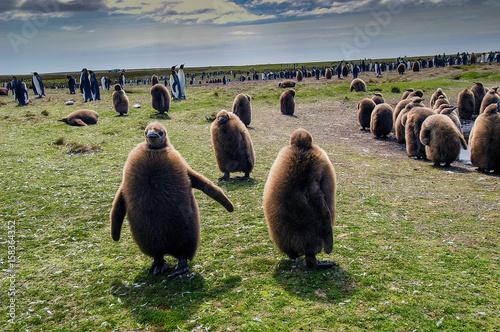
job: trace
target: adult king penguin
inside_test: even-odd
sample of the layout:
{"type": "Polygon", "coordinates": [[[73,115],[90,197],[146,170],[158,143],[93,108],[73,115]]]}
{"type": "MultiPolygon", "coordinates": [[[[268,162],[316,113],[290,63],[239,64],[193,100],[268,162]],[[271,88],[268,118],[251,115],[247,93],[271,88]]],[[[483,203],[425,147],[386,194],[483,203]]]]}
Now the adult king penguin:
{"type": "Polygon", "coordinates": [[[177,66],[172,66],[171,69],[170,79],[170,83],[172,94],[174,100],[178,100],[180,97],[180,83],[179,78],[176,72],[175,71],[175,67],[177,66]]]}
{"type": "Polygon", "coordinates": [[[15,89],[16,93],[16,99],[18,100],[18,104],[19,106],[23,105],[27,105],[28,101],[29,101],[27,88],[25,83],[24,83],[22,77],[21,79],[17,81],[15,89]]]}
{"type": "Polygon", "coordinates": [[[180,86],[180,98],[182,99],[186,99],[186,80],[184,70],[184,64],[181,64],[178,73],[179,80],[180,86]]]}
{"type": "Polygon", "coordinates": [[[37,72],[34,72],[33,75],[32,81],[32,85],[34,93],[35,94],[39,96],[39,98],[42,98],[42,96],[45,96],[43,83],[42,80],[37,72]]]}
{"type": "Polygon", "coordinates": [[[125,83],[125,78],[124,73],[123,71],[120,75],[119,80],[119,84],[121,85],[122,89],[124,89],[125,83]]]}
{"type": "Polygon", "coordinates": [[[90,74],[90,83],[92,98],[95,102],[95,100],[100,100],[100,96],[99,85],[95,74],[91,69],[90,74]]]}
{"type": "Polygon", "coordinates": [[[76,93],[76,81],[74,77],[73,76],[68,74],[67,76],[68,80],[68,87],[71,95],[76,93]]]}
{"type": "Polygon", "coordinates": [[[16,90],[18,81],[16,76],[13,76],[13,80],[11,82],[11,87],[14,99],[15,100],[17,100],[16,94],[16,90]]]}
{"type": "Polygon", "coordinates": [[[84,99],[84,102],[91,101],[92,101],[92,97],[90,81],[88,70],[86,68],[82,68],[82,73],[80,77],[80,90],[83,95],[84,99]]]}

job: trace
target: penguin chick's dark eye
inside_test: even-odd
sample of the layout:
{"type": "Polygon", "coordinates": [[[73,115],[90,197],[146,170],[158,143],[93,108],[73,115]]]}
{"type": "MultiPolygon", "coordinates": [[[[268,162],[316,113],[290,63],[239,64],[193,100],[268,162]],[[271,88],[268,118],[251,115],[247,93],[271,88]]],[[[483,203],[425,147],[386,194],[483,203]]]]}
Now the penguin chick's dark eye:
{"type": "Polygon", "coordinates": [[[158,134],[159,134],[160,137],[162,137],[164,133],[161,129],[158,134]]]}

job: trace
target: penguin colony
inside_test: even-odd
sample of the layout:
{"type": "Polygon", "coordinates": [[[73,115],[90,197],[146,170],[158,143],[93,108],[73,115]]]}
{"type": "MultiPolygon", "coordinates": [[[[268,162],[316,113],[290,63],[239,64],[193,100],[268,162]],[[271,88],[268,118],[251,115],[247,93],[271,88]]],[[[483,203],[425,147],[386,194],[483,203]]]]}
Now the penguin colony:
{"type": "Polygon", "coordinates": [[[497,124],[500,95],[495,86],[488,90],[479,82],[475,82],[474,86],[469,89],[462,90],[457,97],[457,107],[451,104],[445,92],[440,87],[432,94],[429,107],[424,106],[423,90],[406,89],[401,98],[392,112],[389,104],[384,104],[382,94],[376,94],[370,99],[366,98],[357,103],[357,110],[358,120],[362,130],[369,129],[374,137],[383,137],[389,134],[393,130],[397,143],[406,144],[407,156],[419,159],[428,159],[434,162],[435,166],[443,165],[448,167],[459,158],[461,149],[471,149],[471,164],[478,166],[478,171],[488,172],[492,171],[497,172],[499,168],[497,155],[500,155],[498,133],[500,129],[497,124]],[[469,119],[478,114],[482,117],[477,117],[471,130],[468,144],[463,134],[461,119],[469,119]],[[481,106],[477,107],[476,100],[480,100],[481,106]],[[487,110],[489,115],[481,116],[487,110]],[[388,110],[383,113],[381,107],[388,110]]]}
{"type": "MultiPolygon", "coordinates": [[[[197,205],[191,189],[199,189],[218,202],[230,213],[234,206],[220,188],[190,168],[169,141],[165,127],[159,123],[151,123],[145,130],[145,141],[131,151],[123,170],[123,180],[116,194],[110,214],[112,239],[118,242],[124,218],[127,214],[133,238],[142,252],[154,259],[148,273],[161,274],[168,271],[163,255],[173,255],[179,262],[173,276],[189,271],[187,261],[193,259],[198,246],[200,230],[197,205]]],[[[393,123],[401,123],[405,130],[405,140],[409,155],[432,160],[437,165],[443,163],[448,166],[457,159],[461,147],[468,148],[461,130],[460,117],[469,118],[475,113],[479,113],[470,135],[471,160],[480,170],[500,172],[500,130],[499,97],[496,86],[487,91],[479,82],[471,90],[465,89],[459,94],[458,107],[452,107],[446,95],[440,88],[432,95],[430,108],[424,107],[421,90],[407,89],[394,111],[379,93],[371,99],[363,99],[358,105],[358,118],[363,129],[369,127],[373,135],[379,137],[388,135],[393,128],[393,123]],[[478,111],[476,100],[482,100],[478,111]]],[[[271,238],[279,249],[293,259],[305,255],[306,267],[313,269],[334,264],[317,262],[315,255],[322,251],[331,253],[333,241],[332,228],[335,218],[335,196],[336,186],[335,171],[325,152],[312,143],[312,134],[300,128],[291,135],[290,145],[282,149],[271,168],[265,187],[263,204],[271,238]]],[[[247,179],[255,164],[255,153],[249,136],[241,109],[251,114],[250,96],[242,93],[234,98],[233,113],[221,111],[210,128],[218,167],[225,174],[220,180],[228,180],[230,172],[242,171],[247,179]],[[248,102],[242,109],[235,106],[239,99],[248,102]]],[[[99,116],[94,110],[78,110],[60,120],[71,125],[84,126],[97,123],[99,116]]],[[[153,107],[161,113],[168,112],[170,96],[165,86],[155,84],[151,89],[153,107]]],[[[118,83],[112,96],[115,109],[121,115],[128,113],[128,98],[118,83]],[[126,100],[126,108],[119,104],[126,100]]],[[[293,114],[293,107],[288,106],[280,108],[284,114],[293,114]]],[[[287,90],[281,95],[291,95],[292,102],[295,90],[287,90]]],[[[186,98],[181,86],[180,97],[186,98]]]]}

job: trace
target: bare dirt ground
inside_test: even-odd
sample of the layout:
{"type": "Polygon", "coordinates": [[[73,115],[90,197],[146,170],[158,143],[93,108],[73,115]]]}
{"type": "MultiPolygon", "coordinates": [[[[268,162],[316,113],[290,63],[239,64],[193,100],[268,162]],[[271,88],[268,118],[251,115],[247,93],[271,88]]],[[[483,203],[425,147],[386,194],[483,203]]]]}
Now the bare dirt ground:
{"type": "MultiPolygon", "coordinates": [[[[346,92],[347,100],[341,97],[341,101],[322,100],[318,99],[312,104],[301,104],[300,97],[300,87],[321,84],[351,83],[352,75],[340,80],[336,77],[331,80],[308,78],[297,84],[296,107],[295,116],[290,117],[290,121],[284,121],[283,116],[275,109],[260,110],[267,116],[259,116],[259,112],[254,112],[252,126],[259,128],[267,127],[283,133],[289,133],[300,127],[309,130],[317,142],[338,144],[343,146],[360,148],[366,152],[371,152],[391,158],[407,158],[406,145],[397,143],[393,132],[386,138],[381,139],[373,137],[370,131],[361,131],[357,117],[357,103],[364,97],[354,92],[346,92]]],[[[368,83],[378,84],[404,82],[419,82],[439,77],[452,76],[465,72],[449,67],[437,68],[423,69],[419,72],[406,71],[403,75],[399,75],[396,71],[386,72],[379,78],[372,72],[362,73],[359,77],[368,83]]],[[[266,84],[277,84],[284,79],[269,81],[231,81],[228,85],[251,89],[251,85],[266,84]]],[[[444,89],[452,105],[457,105],[458,94],[464,87],[444,89]]],[[[386,100],[394,109],[405,89],[401,89],[401,94],[383,94],[386,100]]],[[[463,151],[458,163],[470,170],[474,169],[469,160],[468,151],[463,151]]],[[[481,64],[479,68],[469,69],[479,72],[483,70],[500,70],[500,65],[496,63],[490,64],[481,64]]],[[[462,128],[467,139],[474,120],[462,120],[462,128]]],[[[424,91],[425,102],[427,106],[431,96],[434,91],[424,91]]],[[[204,84],[201,86],[221,86],[221,84],[204,84]]],[[[369,89],[368,94],[376,92],[369,89]]]]}

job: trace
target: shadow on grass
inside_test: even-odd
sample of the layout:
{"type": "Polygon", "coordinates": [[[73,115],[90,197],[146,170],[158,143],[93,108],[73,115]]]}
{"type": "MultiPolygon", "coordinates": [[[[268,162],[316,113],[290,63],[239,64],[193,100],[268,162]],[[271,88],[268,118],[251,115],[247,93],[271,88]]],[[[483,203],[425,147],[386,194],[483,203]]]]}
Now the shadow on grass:
{"type": "Polygon", "coordinates": [[[433,164],[430,166],[436,169],[454,173],[471,173],[471,170],[468,169],[464,167],[452,166],[442,166],[444,165],[438,166],[437,166],[433,164]]]}
{"type": "Polygon", "coordinates": [[[306,269],[304,260],[293,260],[283,259],[277,266],[273,274],[273,278],[291,295],[303,298],[312,301],[332,303],[339,303],[350,296],[352,292],[356,289],[356,283],[352,277],[338,265],[328,269],[319,269],[315,271],[310,271],[306,269]]]}
{"type": "Polygon", "coordinates": [[[112,294],[121,299],[122,303],[133,313],[138,322],[160,330],[173,330],[185,325],[192,316],[199,313],[197,308],[204,303],[221,301],[224,295],[241,284],[241,276],[233,276],[220,280],[217,285],[210,287],[206,285],[203,277],[199,274],[190,273],[179,277],[166,277],[174,269],[170,269],[163,276],[149,276],[146,271],[135,278],[133,284],[127,286],[120,280],[115,280],[112,284],[112,294]]]}
{"type": "Polygon", "coordinates": [[[293,118],[299,118],[295,115],[291,114],[283,114],[282,112],[282,115],[293,118]]]}
{"type": "Polygon", "coordinates": [[[257,185],[260,181],[256,179],[251,178],[247,179],[245,179],[242,177],[233,177],[223,181],[219,180],[218,180],[216,184],[220,187],[224,189],[229,191],[234,190],[244,189],[257,185]]]}
{"type": "Polygon", "coordinates": [[[172,118],[166,113],[154,113],[150,115],[150,118],[164,120],[169,120],[172,118]]]}

